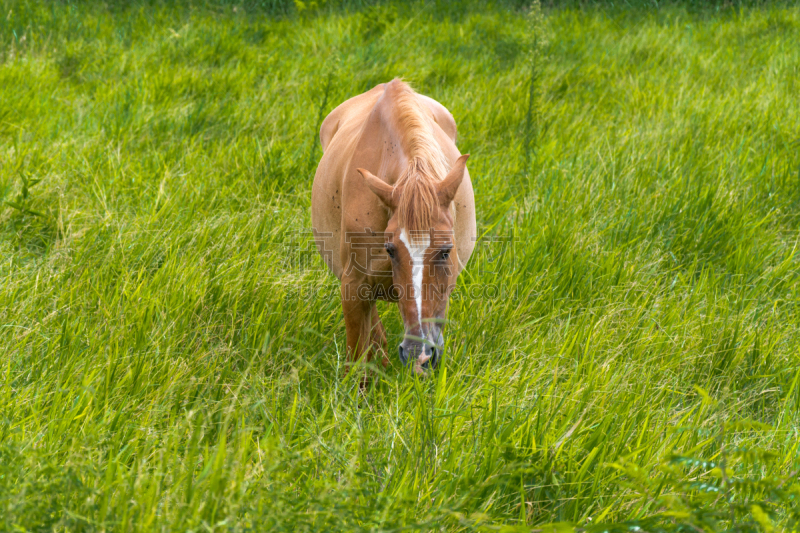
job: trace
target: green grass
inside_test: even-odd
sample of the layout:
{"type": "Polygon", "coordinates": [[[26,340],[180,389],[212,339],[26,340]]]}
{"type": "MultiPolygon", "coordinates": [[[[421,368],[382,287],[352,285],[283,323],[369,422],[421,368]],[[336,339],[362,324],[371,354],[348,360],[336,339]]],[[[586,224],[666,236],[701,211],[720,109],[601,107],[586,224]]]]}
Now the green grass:
{"type": "MultiPolygon", "coordinates": [[[[544,10],[546,35],[529,127],[530,22],[513,5],[398,4],[269,15],[274,4],[109,4],[0,0],[0,201],[0,249],[0,531],[284,531],[438,529],[453,531],[565,521],[579,525],[639,519],[658,511],[617,465],[635,465],[654,480],[670,452],[717,455],[719,425],[746,417],[769,424],[773,429],[729,433],[730,444],[762,447],[776,454],[757,474],[784,475],[797,466],[800,414],[800,9],[788,3],[751,7],[551,7],[544,10]],[[420,381],[394,362],[364,397],[356,380],[342,377],[344,329],[336,282],[306,248],[319,122],[338,102],[399,75],[452,110],[459,128],[459,149],[469,154],[482,240],[450,306],[445,363],[431,379],[420,381]]],[[[380,306],[394,348],[402,330],[396,308],[380,306]]]]}

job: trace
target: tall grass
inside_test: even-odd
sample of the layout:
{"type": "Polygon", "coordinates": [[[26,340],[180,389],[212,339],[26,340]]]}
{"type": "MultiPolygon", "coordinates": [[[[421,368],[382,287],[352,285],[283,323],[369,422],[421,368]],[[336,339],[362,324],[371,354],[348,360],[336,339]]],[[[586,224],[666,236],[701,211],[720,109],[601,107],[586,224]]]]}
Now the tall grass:
{"type": "MultiPolygon", "coordinates": [[[[0,202],[0,466],[0,531],[279,531],[524,528],[564,520],[580,527],[645,518],[660,510],[631,483],[631,471],[652,480],[672,454],[717,457],[719,427],[749,417],[772,428],[727,433],[728,445],[771,451],[758,475],[786,475],[796,469],[800,396],[799,332],[800,114],[800,10],[788,4],[748,7],[549,7],[543,13],[549,40],[531,93],[530,18],[511,4],[393,3],[270,12],[279,3],[50,3],[0,0],[0,202]],[[445,359],[433,378],[420,381],[395,362],[365,395],[342,373],[344,329],[336,283],[308,245],[310,186],[317,159],[319,122],[338,102],[399,75],[452,110],[459,127],[459,149],[469,152],[482,241],[451,302],[445,359]],[[531,102],[536,105],[536,128],[527,120],[531,102]]],[[[396,308],[381,307],[394,346],[402,327],[396,308]]]]}

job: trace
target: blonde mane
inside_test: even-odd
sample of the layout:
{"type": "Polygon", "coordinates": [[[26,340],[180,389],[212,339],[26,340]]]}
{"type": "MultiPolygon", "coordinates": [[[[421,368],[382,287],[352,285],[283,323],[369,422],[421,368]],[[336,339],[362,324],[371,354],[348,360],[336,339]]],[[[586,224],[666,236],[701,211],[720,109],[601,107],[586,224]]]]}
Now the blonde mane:
{"type": "Polygon", "coordinates": [[[406,83],[396,79],[392,83],[395,90],[392,96],[396,114],[395,118],[399,131],[402,148],[408,159],[408,165],[395,184],[396,190],[402,193],[396,210],[399,226],[406,229],[414,240],[428,233],[432,225],[432,215],[438,203],[436,186],[447,174],[448,162],[434,135],[432,113],[420,102],[412,88],[406,83]]]}

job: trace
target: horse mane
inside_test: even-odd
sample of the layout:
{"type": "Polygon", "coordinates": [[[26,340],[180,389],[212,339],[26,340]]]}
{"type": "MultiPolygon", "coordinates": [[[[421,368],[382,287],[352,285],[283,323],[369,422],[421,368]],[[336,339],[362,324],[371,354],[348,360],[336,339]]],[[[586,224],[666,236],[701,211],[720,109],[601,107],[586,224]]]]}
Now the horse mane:
{"type": "Polygon", "coordinates": [[[448,162],[434,135],[433,125],[434,119],[429,109],[420,102],[412,88],[405,82],[395,78],[390,84],[396,124],[399,130],[401,146],[408,159],[408,165],[395,184],[395,189],[401,194],[396,210],[400,227],[407,230],[413,241],[417,241],[419,237],[427,236],[432,226],[432,215],[438,203],[436,184],[447,175],[448,162]]]}

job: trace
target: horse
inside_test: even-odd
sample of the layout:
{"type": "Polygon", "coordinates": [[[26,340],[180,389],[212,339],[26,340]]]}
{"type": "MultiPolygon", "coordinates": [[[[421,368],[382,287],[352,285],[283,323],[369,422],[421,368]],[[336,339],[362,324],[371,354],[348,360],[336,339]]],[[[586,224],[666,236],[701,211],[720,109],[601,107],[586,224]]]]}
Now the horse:
{"type": "Polygon", "coordinates": [[[468,154],[462,155],[456,147],[456,124],[450,112],[437,101],[415,92],[406,82],[397,78],[343,102],[322,121],[320,139],[323,152],[312,185],[312,235],[323,261],[341,282],[341,300],[347,336],[347,370],[364,355],[368,363],[377,355],[385,368],[388,364],[386,331],[377,312],[377,299],[397,303],[404,325],[404,337],[397,350],[402,365],[412,362],[414,371],[421,374],[438,366],[444,345],[443,326],[450,296],[458,276],[470,258],[477,239],[473,188],[466,165],[468,154]]]}

